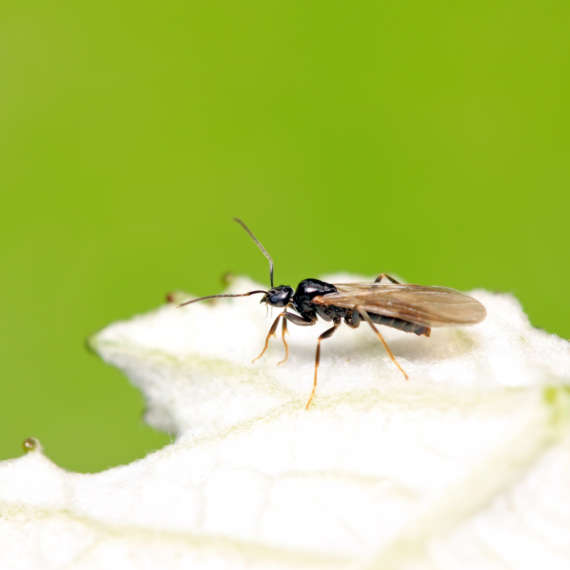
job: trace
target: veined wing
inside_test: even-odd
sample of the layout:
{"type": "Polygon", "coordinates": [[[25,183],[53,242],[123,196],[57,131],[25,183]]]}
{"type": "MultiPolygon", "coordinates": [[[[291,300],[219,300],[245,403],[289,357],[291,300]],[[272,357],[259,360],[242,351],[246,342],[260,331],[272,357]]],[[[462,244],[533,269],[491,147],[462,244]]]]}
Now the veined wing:
{"type": "Polygon", "coordinates": [[[332,305],[347,308],[361,307],[367,312],[400,319],[429,327],[475,324],[483,320],[486,315],[486,310],[480,302],[469,296],[452,289],[443,287],[433,287],[409,284],[352,283],[354,284],[334,284],[338,291],[312,298],[313,303],[324,305],[332,305]]]}

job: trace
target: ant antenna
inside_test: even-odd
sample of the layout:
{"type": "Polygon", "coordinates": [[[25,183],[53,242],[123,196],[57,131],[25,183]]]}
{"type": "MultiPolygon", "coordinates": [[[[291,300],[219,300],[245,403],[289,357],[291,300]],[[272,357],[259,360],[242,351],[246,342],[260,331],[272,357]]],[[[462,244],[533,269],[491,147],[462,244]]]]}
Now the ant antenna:
{"type": "MultiPolygon", "coordinates": [[[[270,275],[271,289],[274,285],[274,264],[271,257],[267,251],[242,220],[238,218],[234,218],[235,221],[241,225],[253,240],[262,252],[264,256],[268,259],[270,267],[270,275]]],[[[266,294],[269,292],[262,290],[254,290],[252,291],[240,294],[218,294],[201,297],[184,302],[177,306],[180,307],[204,300],[216,298],[241,297],[248,296],[255,294],[266,294]]]]}
{"type": "Polygon", "coordinates": [[[254,290],[249,292],[241,294],[222,294],[210,295],[190,300],[182,303],[177,306],[180,307],[194,303],[200,301],[214,298],[229,297],[240,297],[249,296],[254,294],[267,293],[266,291],[262,290],[254,290]]]}
{"type": "Polygon", "coordinates": [[[274,286],[274,264],[272,258],[264,247],[242,220],[236,217],[233,220],[240,224],[253,240],[267,259],[269,261],[270,271],[270,280],[271,288],[275,287],[274,286]]]}

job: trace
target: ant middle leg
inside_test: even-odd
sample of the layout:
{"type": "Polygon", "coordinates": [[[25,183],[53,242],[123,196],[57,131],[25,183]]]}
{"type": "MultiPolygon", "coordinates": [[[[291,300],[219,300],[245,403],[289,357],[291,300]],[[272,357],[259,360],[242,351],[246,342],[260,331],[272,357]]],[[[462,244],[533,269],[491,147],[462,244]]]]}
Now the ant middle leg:
{"type": "Polygon", "coordinates": [[[323,332],[318,338],[316,350],[315,361],[314,377],[313,388],[309,398],[305,406],[305,410],[308,410],[311,403],[315,394],[317,385],[317,373],[320,360],[320,345],[321,341],[332,336],[332,335],[340,325],[341,321],[339,320],[334,323],[333,327],[330,328],[323,332]]]}
{"type": "Polygon", "coordinates": [[[386,351],[391,359],[404,376],[407,381],[409,378],[407,374],[400,365],[389,347],[381,334],[371,319],[369,315],[366,310],[361,307],[356,307],[363,319],[366,320],[379,339],[382,343],[386,351]]]}
{"type": "Polygon", "coordinates": [[[374,281],[374,283],[380,283],[384,277],[390,281],[395,284],[400,284],[400,282],[388,274],[386,273],[382,273],[378,275],[374,281]]]}
{"type": "Polygon", "coordinates": [[[285,337],[287,333],[287,321],[288,321],[286,312],[283,313],[284,316],[282,320],[282,341],[284,345],[285,350],[285,354],[283,359],[276,364],[280,365],[284,364],[287,360],[289,355],[289,350],[287,342],[285,337]]]}

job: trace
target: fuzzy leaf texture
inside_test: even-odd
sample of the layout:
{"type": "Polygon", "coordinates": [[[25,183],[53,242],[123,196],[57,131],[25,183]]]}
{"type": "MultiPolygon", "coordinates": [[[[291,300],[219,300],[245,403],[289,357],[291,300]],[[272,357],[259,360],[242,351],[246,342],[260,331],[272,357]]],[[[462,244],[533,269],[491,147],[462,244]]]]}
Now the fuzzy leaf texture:
{"type": "MultiPolygon", "coordinates": [[[[119,367],[144,394],[147,404],[146,421],[154,427],[177,434],[174,443],[135,462],[95,474],[70,473],[51,463],[39,446],[25,456],[0,463],[0,567],[14,569],[110,568],[133,569],[243,569],[518,570],[570,568],[570,354],[568,341],[532,328],[517,301],[508,295],[473,290],[472,294],[486,306],[488,317],[476,326],[433,329],[430,339],[382,327],[382,333],[411,380],[405,381],[365,323],[357,331],[342,326],[333,338],[323,341],[318,391],[309,412],[303,408],[311,389],[316,338],[328,325],[289,328],[290,359],[282,366],[275,365],[284,355],[279,333],[262,359],[251,363],[261,348],[270,321],[258,298],[223,299],[177,308],[175,302],[128,321],[113,324],[91,338],[90,345],[105,361],[119,367]]],[[[259,286],[242,277],[231,284],[230,292],[245,292],[259,286]]],[[[351,280],[339,275],[328,278],[334,282],[351,280]]]]}

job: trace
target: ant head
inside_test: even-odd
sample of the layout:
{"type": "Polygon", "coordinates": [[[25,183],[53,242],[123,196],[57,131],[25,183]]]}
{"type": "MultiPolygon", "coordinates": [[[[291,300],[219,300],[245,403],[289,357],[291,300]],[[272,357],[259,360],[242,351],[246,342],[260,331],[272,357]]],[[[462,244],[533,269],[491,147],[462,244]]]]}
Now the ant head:
{"type": "Polygon", "coordinates": [[[289,286],[282,285],[280,286],[271,288],[263,297],[261,300],[262,303],[266,303],[273,306],[278,307],[282,307],[286,306],[289,302],[295,291],[289,286]]]}

